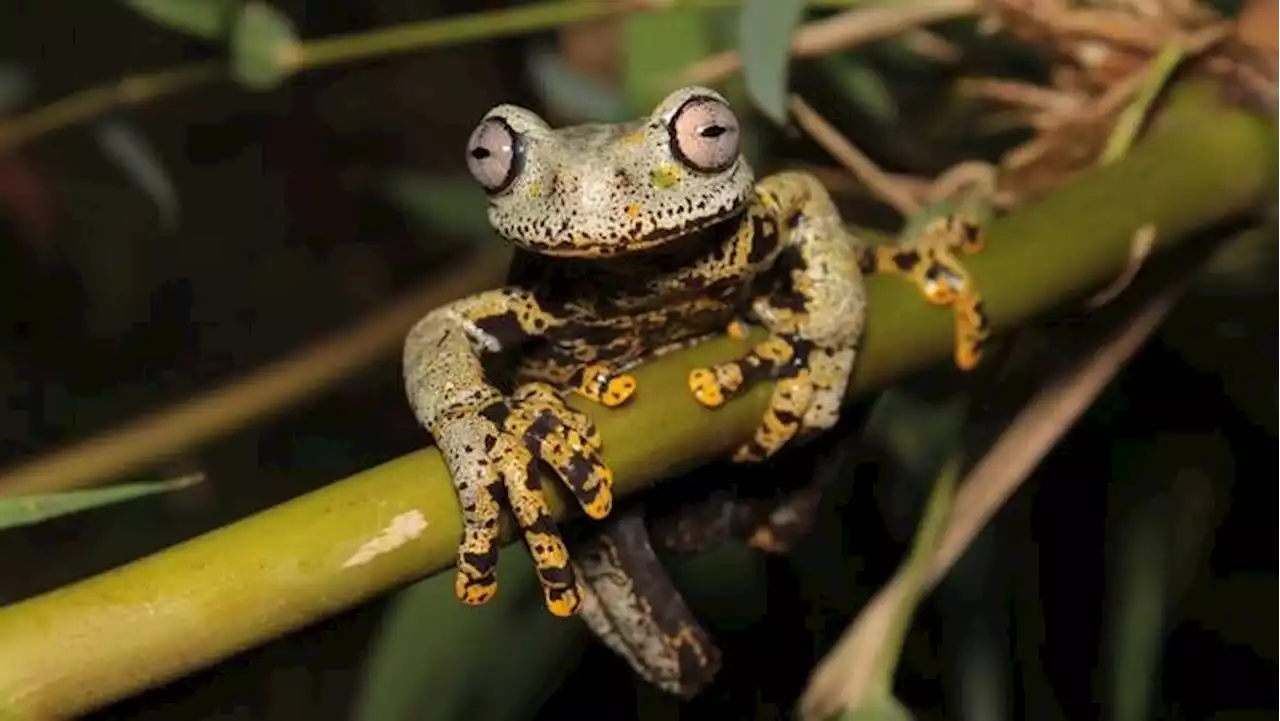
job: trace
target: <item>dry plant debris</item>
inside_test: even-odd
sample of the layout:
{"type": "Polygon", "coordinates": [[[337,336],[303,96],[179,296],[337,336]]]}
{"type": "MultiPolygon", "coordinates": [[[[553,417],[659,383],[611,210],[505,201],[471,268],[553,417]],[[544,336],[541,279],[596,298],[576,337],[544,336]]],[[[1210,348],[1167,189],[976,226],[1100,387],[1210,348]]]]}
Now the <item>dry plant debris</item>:
{"type": "Polygon", "coordinates": [[[962,83],[962,92],[1016,110],[1022,123],[1036,131],[1032,139],[1003,156],[1001,186],[1024,200],[1043,195],[1098,159],[1119,117],[1150,83],[1164,82],[1171,48],[1182,71],[1211,76],[1238,99],[1275,114],[1276,56],[1274,33],[1258,30],[1263,26],[1274,28],[1276,0],[1255,0],[1234,23],[1194,0],[1099,0],[1080,6],[1061,0],[994,0],[983,22],[987,31],[1000,31],[1037,49],[1052,65],[1050,87],[1003,79],[975,78],[962,83]]]}

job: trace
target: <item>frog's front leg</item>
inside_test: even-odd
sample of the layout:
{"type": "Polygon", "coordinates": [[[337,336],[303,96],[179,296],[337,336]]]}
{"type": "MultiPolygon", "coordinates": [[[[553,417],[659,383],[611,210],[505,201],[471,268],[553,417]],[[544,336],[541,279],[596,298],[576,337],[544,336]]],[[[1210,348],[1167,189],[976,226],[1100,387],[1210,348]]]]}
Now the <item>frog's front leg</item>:
{"type": "Polygon", "coordinates": [[[482,356],[508,351],[564,322],[543,309],[531,294],[518,288],[506,288],[463,299],[427,314],[409,333],[404,350],[404,370],[407,394],[418,420],[430,431],[449,469],[462,507],[464,533],[458,554],[455,592],[462,601],[474,605],[486,602],[497,590],[495,571],[501,504],[505,500],[513,512],[536,564],[548,609],[559,616],[576,612],[583,594],[568,560],[566,546],[551,515],[537,476],[539,463],[547,465],[568,485],[587,515],[602,519],[612,508],[612,474],[599,456],[600,436],[589,418],[568,408],[554,388],[541,382],[522,385],[508,398],[485,377],[482,356]]]}
{"type": "Polygon", "coordinates": [[[635,394],[637,383],[633,375],[625,373],[619,373],[607,364],[593,363],[584,367],[573,376],[571,383],[574,392],[594,402],[613,409],[624,404],[635,394]]]}
{"type": "Polygon", "coordinates": [[[720,651],[688,607],[655,554],[640,510],[632,510],[604,521],[600,532],[573,545],[575,571],[587,588],[579,614],[598,638],[627,662],[638,675],[668,693],[687,698],[696,694],[713,679],[720,666],[720,651]]]}
{"type": "Polygon", "coordinates": [[[904,276],[918,286],[928,301],[936,305],[953,307],[956,320],[955,363],[961,370],[970,370],[979,364],[984,346],[990,336],[990,325],[980,294],[957,254],[962,252],[967,254],[980,252],[985,243],[979,222],[962,214],[953,214],[934,219],[900,243],[875,246],[860,246],[860,267],[865,274],[891,274],[904,276]]]}
{"type": "Polygon", "coordinates": [[[845,229],[831,199],[815,178],[805,173],[783,173],[763,179],[757,187],[757,200],[787,231],[776,264],[766,272],[783,279],[780,289],[754,299],[753,314],[770,332],[770,336],[738,360],[691,372],[689,385],[699,403],[714,409],[760,380],[777,380],[766,416],[752,438],[733,455],[737,461],[761,460],[774,454],[800,432],[830,428],[837,421],[864,327],[866,309],[865,292],[854,239],[845,229]]]}

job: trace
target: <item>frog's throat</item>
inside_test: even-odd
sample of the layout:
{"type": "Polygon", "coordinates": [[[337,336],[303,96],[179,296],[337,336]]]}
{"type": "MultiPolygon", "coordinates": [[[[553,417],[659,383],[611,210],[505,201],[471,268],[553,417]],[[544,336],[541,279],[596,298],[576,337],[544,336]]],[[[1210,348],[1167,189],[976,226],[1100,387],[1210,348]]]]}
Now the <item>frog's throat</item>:
{"type": "Polygon", "coordinates": [[[595,259],[608,258],[644,253],[693,236],[738,217],[746,210],[746,203],[742,203],[721,213],[709,216],[674,229],[663,229],[643,236],[614,238],[606,240],[584,237],[548,242],[508,236],[509,241],[523,249],[539,255],[560,258],[595,259]]]}

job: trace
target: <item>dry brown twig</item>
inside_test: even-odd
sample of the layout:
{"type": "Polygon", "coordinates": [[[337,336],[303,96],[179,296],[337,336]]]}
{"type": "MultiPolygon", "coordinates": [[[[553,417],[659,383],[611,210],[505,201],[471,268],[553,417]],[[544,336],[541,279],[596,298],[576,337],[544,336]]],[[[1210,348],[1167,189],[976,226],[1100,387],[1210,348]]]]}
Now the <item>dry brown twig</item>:
{"type": "MultiPolygon", "coordinates": [[[[967,476],[955,496],[946,525],[930,563],[921,590],[929,591],[941,580],[995,514],[1031,474],[1038,464],[1126,363],[1159,326],[1186,287],[1190,272],[1162,289],[1094,353],[1088,354],[1047,386],[1028,403],[967,476]]],[[[835,647],[815,668],[799,705],[804,719],[827,718],[843,710],[856,707],[863,699],[873,666],[908,588],[907,568],[900,568],[846,630],[835,647]]]]}
{"type": "Polygon", "coordinates": [[[1105,288],[1092,296],[1086,303],[1086,309],[1095,310],[1108,304],[1121,294],[1131,283],[1143,266],[1154,246],[1156,235],[1156,227],[1152,224],[1146,224],[1136,232],[1130,246],[1130,254],[1129,261],[1121,275],[1116,278],[1105,288]]]}
{"type": "Polygon", "coordinates": [[[902,216],[908,216],[918,211],[920,206],[916,199],[889,175],[884,172],[831,124],[798,95],[792,94],[790,100],[790,108],[798,125],[804,130],[837,161],[846,168],[876,196],[895,208],[902,216]]]}
{"type": "Polygon", "coordinates": [[[1071,5],[1062,0],[996,0],[989,20],[1012,37],[1040,49],[1047,58],[1056,61],[1051,88],[1004,80],[975,79],[962,83],[962,92],[1014,109],[1037,135],[1002,157],[1005,185],[1027,199],[1052,188],[1088,165],[1104,150],[1107,131],[1149,85],[1167,76],[1166,60],[1171,48],[1176,50],[1181,65],[1231,79],[1257,98],[1274,98],[1274,68],[1267,77],[1264,63],[1240,61],[1237,38],[1242,35],[1240,24],[1228,21],[1203,4],[1190,0],[1098,0],[1084,6],[1071,5]]]}
{"type": "Polygon", "coordinates": [[[105,482],[143,469],[165,457],[170,459],[195,447],[311,397],[393,352],[414,322],[432,308],[499,279],[508,261],[506,254],[481,254],[459,268],[447,279],[430,280],[356,324],[291,355],[226,384],[166,408],[148,414],[105,433],[0,470],[0,497],[63,491],[105,482]]]}
{"type": "MultiPolygon", "coordinates": [[[[853,8],[824,19],[805,24],[792,36],[791,49],[792,57],[801,58],[822,55],[846,49],[875,40],[893,36],[935,22],[976,15],[982,8],[977,0],[919,0],[915,3],[853,8]]],[[[741,55],[736,51],[726,51],[706,58],[688,66],[675,78],[664,79],[664,83],[672,85],[712,84],[730,76],[741,68],[741,55]]]]}

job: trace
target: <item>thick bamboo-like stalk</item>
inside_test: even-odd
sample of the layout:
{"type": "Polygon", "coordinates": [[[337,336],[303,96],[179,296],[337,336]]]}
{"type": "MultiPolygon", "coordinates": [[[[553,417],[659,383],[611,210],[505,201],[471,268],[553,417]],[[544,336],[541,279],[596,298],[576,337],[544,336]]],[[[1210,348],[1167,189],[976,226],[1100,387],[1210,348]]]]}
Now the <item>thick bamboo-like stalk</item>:
{"type": "MultiPolygon", "coordinates": [[[[0,609],[0,717],[43,718],[75,715],[214,663],[417,578],[451,566],[460,532],[458,509],[445,466],[435,449],[422,449],[243,520],[106,573],[0,609]]],[[[1107,283],[1127,267],[1131,237],[1146,222],[1157,225],[1157,252],[1198,230],[1254,207],[1274,190],[1275,128],[1245,112],[1224,108],[1202,88],[1189,88],[1154,133],[1121,162],[1091,171],[1047,199],[992,224],[988,249],[968,262],[997,328],[1009,328],[1107,283]]],[[[596,418],[606,441],[605,458],[615,468],[619,493],[630,494],[675,472],[719,457],[751,435],[769,391],[764,386],[714,412],[699,407],[684,389],[688,369],[741,353],[744,343],[725,338],[659,359],[636,372],[641,387],[632,406],[614,412],[574,402],[596,418]]],[[[865,394],[919,368],[950,358],[954,330],[950,312],[925,305],[910,285],[889,277],[869,282],[872,317],[850,397],[865,394]]]]}

